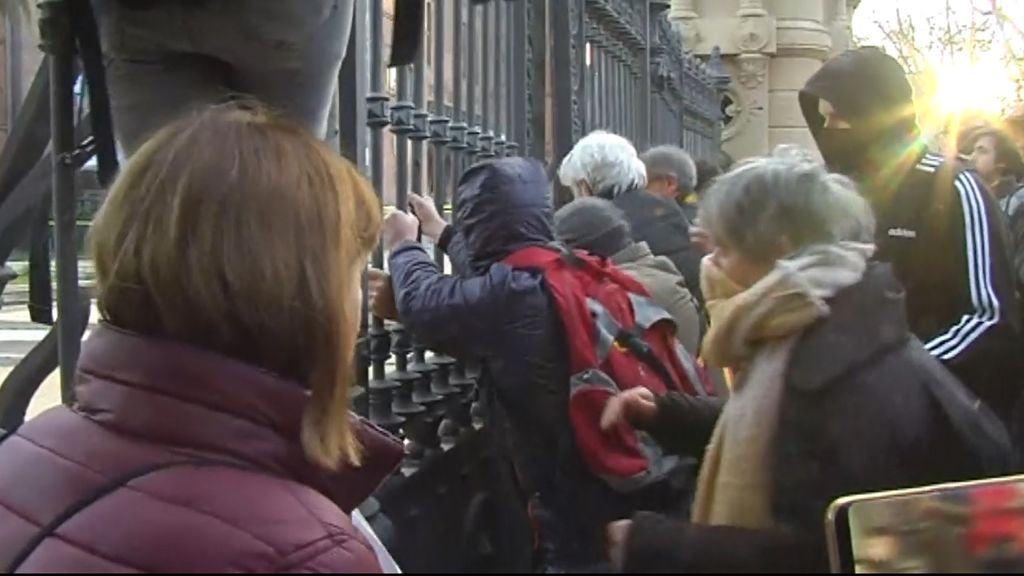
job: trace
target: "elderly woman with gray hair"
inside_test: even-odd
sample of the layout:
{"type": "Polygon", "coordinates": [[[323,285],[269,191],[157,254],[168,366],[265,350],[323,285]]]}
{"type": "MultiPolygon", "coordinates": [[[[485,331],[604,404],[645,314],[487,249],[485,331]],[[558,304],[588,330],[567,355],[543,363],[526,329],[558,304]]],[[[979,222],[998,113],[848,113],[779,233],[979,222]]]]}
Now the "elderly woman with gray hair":
{"type": "Polygon", "coordinates": [[[823,527],[824,514],[831,500],[844,495],[979,477],[992,472],[960,430],[987,417],[971,403],[961,385],[908,333],[902,289],[886,265],[871,262],[874,221],[869,206],[846,177],[827,173],[821,166],[795,158],[766,158],[745,163],[718,179],[702,202],[702,221],[717,247],[702,263],[702,282],[712,323],[702,350],[709,363],[732,368],[737,374],[729,400],[707,400],[629,390],[610,401],[601,424],[611,427],[625,421],[649,433],[669,451],[703,457],[690,524],[646,512],[608,526],[610,556],[627,571],[829,571],[823,527]],[[939,389],[956,392],[964,401],[956,405],[937,401],[939,389]]]}

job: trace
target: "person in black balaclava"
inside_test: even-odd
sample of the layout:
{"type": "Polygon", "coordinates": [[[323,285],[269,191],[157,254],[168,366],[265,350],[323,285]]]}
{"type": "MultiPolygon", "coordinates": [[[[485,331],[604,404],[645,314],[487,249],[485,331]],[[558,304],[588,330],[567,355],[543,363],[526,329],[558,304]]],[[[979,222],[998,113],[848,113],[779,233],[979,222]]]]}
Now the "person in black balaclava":
{"type": "Polygon", "coordinates": [[[878,221],[876,259],[890,263],[906,290],[907,312],[911,330],[960,380],[1008,422],[1019,391],[1019,324],[1016,299],[1004,227],[998,207],[974,172],[929,151],[920,136],[916,120],[912,88],[900,63],[877,48],[865,47],[839,53],[810,78],[799,96],[802,112],[829,169],[853,177],[873,206],[878,221]]]}

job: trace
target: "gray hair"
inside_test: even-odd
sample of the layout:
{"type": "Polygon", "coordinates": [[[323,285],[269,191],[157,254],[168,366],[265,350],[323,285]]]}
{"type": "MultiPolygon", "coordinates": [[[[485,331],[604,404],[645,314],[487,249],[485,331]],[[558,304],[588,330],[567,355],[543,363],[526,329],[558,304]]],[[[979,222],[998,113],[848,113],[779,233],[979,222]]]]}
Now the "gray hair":
{"type": "Polygon", "coordinates": [[[771,155],[777,158],[784,158],[816,164],[825,165],[814,152],[806,148],[796,144],[780,144],[774,148],[771,155]]]}
{"type": "Polygon", "coordinates": [[[672,145],[661,145],[645,151],[640,157],[646,167],[648,179],[658,176],[671,176],[676,179],[680,190],[687,193],[695,190],[697,177],[695,164],[691,156],[680,147],[672,145]]]}
{"type": "Polygon", "coordinates": [[[597,130],[580,139],[563,160],[558,171],[558,176],[562,185],[572,189],[574,194],[578,196],[577,183],[583,180],[589,185],[594,195],[609,198],[633,189],[646,187],[647,181],[646,167],[640,160],[634,147],[628,140],[619,135],[597,130]]]}
{"type": "Polygon", "coordinates": [[[870,205],[858,192],[853,182],[845,176],[829,173],[820,164],[789,156],[758,158],[742,163],[716,180],[702,201],[700,212],[701,222],[717,242],[749,258],[760,261],[770,260],[782,240],[787,240],[795,251],[814,244],[830,244],[844,241],[873,242],[875,222],[870,205]]]}

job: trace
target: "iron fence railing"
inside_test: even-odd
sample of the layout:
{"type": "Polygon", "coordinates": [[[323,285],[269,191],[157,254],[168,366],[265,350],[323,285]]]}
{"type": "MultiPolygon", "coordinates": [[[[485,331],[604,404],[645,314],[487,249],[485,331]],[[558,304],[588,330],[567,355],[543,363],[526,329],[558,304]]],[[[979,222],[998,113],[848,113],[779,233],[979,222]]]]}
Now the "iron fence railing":
{"type": "MultiPolygon", "coordinates": [[[[426,0],[425,41],[413,65],[386,70],[389,15],[398,0],[353,0],[355,18],[339,80],[339,149],[369,176],[384,205],[406,209],[409,192],[432,195],[439,207],[451,207],[458,175],[474,162],[517,154],[535,157],[552,169],[586,131],[602,128],[628,137],[641,149],[664,142],[680,145],[696,157],[714,158],[720,143],[720,91],[725,81],[718,62],[706,63],[683,51],[681,39],[666,18],[666,0],[426,0]]],[[[494,447],[477,383],[483,377],[473,361],[428,350],[401,326],[374,317],[364,305],[354,406],[357,413],[403,437],[407,455],[398,475],[385,484],[364,510],[407,571],[516,570],[529,567],[529,525],[515,505],[515,486],[507,461],[494,447]]],[[[51,77],[41,69],[0,157],[0,261],[7,261],[17,241],[30,245],[39,290],[33,310],[35,321],[52,323],[49,269],[47,202],[53,189],[57,200],[57,271],[67,281],[56,298],[67,326],[50,334],[9,376],[0,388],[0,428],[13,429],[22,422],[29,399],[60,358],[73,358],[90,309],[82,304],[74,278],[76,182],[71,176],[97,147],[89,138],[89,124],[79,117],[76,131],[72,104],[73,54],[58,42],[50,50],[51,77]],[[52,125],[60,125],[56,162],[51,162],[45,144],[52,125]],[[45,110],[49,91],[55,104],[52,123],[45,110]]],[[[67,401],[74,363],[61,366],[67,401]]],[[[383,268],[386,257],[378,247],[371,264],[383,268]]],[[[562,189],[555,202],[568,200],[562,189]]],[[[445,257],[434,247],[439,265],[445,257]]],[[[62,1],[46,0],[52,9],[62,1]]]]}

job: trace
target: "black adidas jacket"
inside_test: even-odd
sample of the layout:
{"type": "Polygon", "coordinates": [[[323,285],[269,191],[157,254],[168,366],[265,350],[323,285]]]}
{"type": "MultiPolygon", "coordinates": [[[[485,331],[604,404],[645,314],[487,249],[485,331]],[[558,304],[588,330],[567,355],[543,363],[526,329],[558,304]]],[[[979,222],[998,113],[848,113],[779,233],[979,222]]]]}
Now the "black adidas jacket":
{"type": "Polygon", "coordinates": [[[906,290],[908,319],[912,332],[925,343],[927,350],[940,360],[1007,422],[1021,390],[1019,319],[1007,235],[997,204],[973,172],[926,150],[920,144],[899,145],[915,141],[916,127],[904,119],[885,127],[880,119],[899,109],[913,110],[910,87],[898,64],[871,48],[848,51],[830,61],[810,79],[800,95],[801,107],[816,140],[824,122],[818,111],[818,99],[829,100],[841,114],[848,107],[853,125],[858,118],[879,127],[877,145],[888,152],[879,168],[885,177],[851,174],[862,183],[862,191],[871,202],[876,214],[877,260],[890,262],[906,290]],[[859,97],[870,102],[855,101],[859,97]]]}

